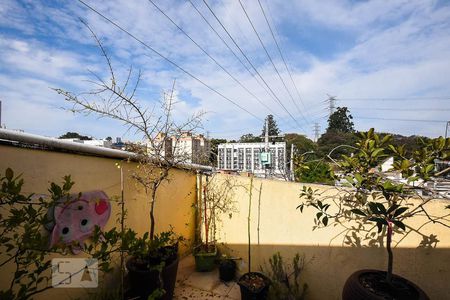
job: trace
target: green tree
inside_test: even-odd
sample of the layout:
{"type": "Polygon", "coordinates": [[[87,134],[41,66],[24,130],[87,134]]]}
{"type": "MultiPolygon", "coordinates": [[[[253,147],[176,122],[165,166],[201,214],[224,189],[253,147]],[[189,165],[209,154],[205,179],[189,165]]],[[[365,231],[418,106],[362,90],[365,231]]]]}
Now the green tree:
{"type": "Polygon", "coordinates": [[[84,136],[79,134],[80,133],[72,132],[67,132],[59,137],[59,139],[73,139],[88,140],[92,140],[92,138],[88,136],[84,136]]]}
{"type": "Polygon", "coordinates": [[[403,145],[405,149],[407,154],[412,154],[415,150],[419,150],[422,146],[422,142],[420,141],[429,142],[431,138],[413,135],[414,136],[405,136],[397,134],[379,133],[380,137],[382,138],[386,136],[387,135],[391,135],[392,137],[392,144],[397,147],[403,145]]]}
{"type": "Polygon", "coordinates": [[[307,162],[300,166],[295,169],[296,180],[307,183],[318,183],[334,185],[335,180],[332,175],[332,169],[328,163],[320,160],[313,161],[307,162]]]}
{"type": "MultiPolygon", "coordinates": [[[[397,288],[393,281],[394,254],[391,247],[393,235],[405,233],[416,232],[421,235],[420,230],[426,223],[437,223],[449,228],[447,214],[436,215],[429,213],[426,204],[436,196],[436,192],[418,184],[413,188],[409,185],[391,179],[381,172],[373,172],[379,165],[380,161],[389,156],[393,156],[395,160],[393,167],[409,184],[422,181],[427,181],[436,175],[434,161],[438,159],[447,161],[450,157],[450,138],[446,139],[441,137],[427,141],[421,141],[421,147],[411,155],[407,155],[403,146],[394,146],[391,141],[392,137],[388,135],[382,138],[372,130],[358,133],[359,139],[354,145],[351,157],[343,155],[341,161],[336,166],[341,174],[345,174],[343,179],[347,188],[345,194],[339,193],[331,197],[327,194],[320,193],[312,188],[304,186],[300,196],[304,201],[297,207],[301,212],[308,207],[312,207],[316,212],[314,219],[315,228],[340,225],[345,227],[344,235],[344,244],[361,246],[359,241],[370,240],[369,245],[373,246],[376,242],[387,249],[387,271],[384,278],[375,282],[376,289],[391,298],[395,298],[396,294],[404,293],[405,289],[397,288]],[[416,216],[429,219],[417,228],[405,227],[405,221],[416,216]],[[430,197],[419,197],[424,191],[430,192],[430,197]]],[[[429,238],[424,235],[424,242],[429,238]]]]}
{"type": "Polygon", "coordinates": [[[312,151],[316,152],[317,150],[317,145],[311,140],[305,136],[300,134],[292,133],[286,133],[284,139],[286,141],[287,153],[288,157],[290,157],[290,152],[291,146],[293,143],[296,150],[296,153],[300,155],[304,153],[312,151]]]}
{"type": "MultiPolygon", "coordinates": [[[[268,120],[268,126],[269,136],[275,136],[280,134],[280,131],[275,120],[273,114],[272,116],[271,114],[267,116],[266,120],[268,120]]],[[[262,131],[262,136],[264,136],[265,135],[266,127],[265,123],[264,123],[262,131]]]]}
{"type": "Polygon", "coordinates": [[[261,137],[257,136],[255,136],[251,133],[247,133],[249,134],[245,134],[240,137],[239,142],[245,143],[262,142],[261,137]]]}
{"type": "Polygon", "coordinates": [[[354,133],[337,132],[333,132],[327,131],[318,139],[317,144],[318,149],[317,151],[319,157],[327,157],[332,151],[331,156],[333,158],[340,158],[342,154],[349,155],[353,150],[347,145],[354,145],[358,139],[354,133]]]}
{"type": "Polygon", "coordinates": [[[337,132],[350,133],[354,132],[354,123],[351,121],[353,118],[349,111],[347,107],[338,107],[336,111],[332,114],[330,116],[328,120],[328,125],[327,132],[337,132]]]}
{"type": "Polygon", "coordinates": [[[210,141],[210,151],[209,160],[211,164],[215,165],[217,162],[218,149],[218,145],[223,143],[227,143],[227,140],[225,139],[216,139],[212,138],[210,141]]]}

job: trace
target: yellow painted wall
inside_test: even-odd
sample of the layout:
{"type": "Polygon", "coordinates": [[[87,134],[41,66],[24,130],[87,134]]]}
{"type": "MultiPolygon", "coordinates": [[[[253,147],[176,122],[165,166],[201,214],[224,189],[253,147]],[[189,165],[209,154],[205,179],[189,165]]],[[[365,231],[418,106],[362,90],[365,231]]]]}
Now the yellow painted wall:
{"type": "MultiPolygon", "coordinates": [[[[29,149],[0,145],[0,171],[3,175],[7,167],[12,168],[16,174],[22,173],[25,183],[23,189],[24,193],[48,194],[47,190],[51,181],[61,183],[63,175],[71,175],[75,184],[71,191],[78,192],[93,190],[103,190],[113,201],[111,217],[104,229],[109,229],[115,226],[121,226],[116,222],[120,208],[116,200],[121,194],[120,170],[114,165],[121,160],[82,155],[29,149]]],[[[169,229],[170,224],[174,227],[174,231],[186,238],[192,240],[194,232],[194,212],[192,206],[196,198],[196,175],[192,172],[181,170],[171,170],[169,178],[169,182],[165,182],[159,189],[155,206],[156,230],[158,232],[169,229]]],[[[128,212],[126,225],[141,234],[149,230],[149,201],[144,191],[130,176],[138,164],[131,162],[122,162],[124,173],[124,192],[125,206],[128,212]]],[[[78,289],[53,289],[35,298],[50,299],[65,299],[69,296],[83,295],[87,293],[78,289]]],[[[0,277],[0,289],[4,289],[12,275],[12,269],[6,270],[2,268],[2,273],[0,277]]],[[[189,241],[186,246],[182,246],[180,250],[182,254],[189,250],[189,241]]]]}
{"type": "MultiPolygon", "coordinates": [[[[303,184],[259,179],[254,179],[251,215],[251,234],[252,270],[258,270],[274,253],[279,251],[285,259],[289,260],[298,252],[305,255],[307,260],[313,259],[308,265],[302,277],[309,286],[309,299],[340,299],[343,285],[349,275],[359,269],[372,268],[386,270],[387,256],[385,248],[369,247],[366,241],[362,241],[360,246],[355,245],[351,246],[345,244],[345,234],[340,234],[345,229],[341,226],[312,230],[315,211],[311,208],[303,213],[296,209],[300,202],[299,195],[303,184]],[[259,212],[260,216],[259,241],[258,245],[258,190],[262,187],[259,212]]],[[[429,223],[425,217],[417,217],[405,223],[410,227],[405,235],[394,234],[394,273],[404,276],[416,283],[427,292],[431,299],[449,299],[450,291],[448,281],[450,277],[450,229],[440,225],[429,223]],[[417,248],[425,235],[429,236],[434,233],[439,241],[434,248],[417,248]]],[[[239,264],[241,273],[248,272],[247,249],[247,219],[249,194],[243,187],[250,187],[250,178],[233,176],[237,186],[234,197],[239,213],[234,213],[231,219],[224,216],[219,232],[220,241],[226,244],[224,251],[231,251],[232,255],[242,257],[243,261],[239,264]]],[[[450,202],[442,200],[434,200],[426,206],[431,215],[441,215],[447,212],[443,209],[450,202]]],[[[336,188],[307,184],[327,195],[337,194],[336,188]]],[[[215,180],[224,180],[226,175],[216,175],[215,180]]]]}

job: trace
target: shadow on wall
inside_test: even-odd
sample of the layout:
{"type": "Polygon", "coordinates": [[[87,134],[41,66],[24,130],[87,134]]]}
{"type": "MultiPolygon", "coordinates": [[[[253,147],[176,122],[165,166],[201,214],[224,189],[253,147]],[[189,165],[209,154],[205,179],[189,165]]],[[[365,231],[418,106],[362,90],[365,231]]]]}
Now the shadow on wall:
{"type": "MultiPolygon", "coordinates": [[[[259,271],[261,265],[268,262],[273,254],[280,252],[286,262],[290,262],[296,253],[304,254],[306,261],[313,259],[305,269],[303,279],[309,286],[308,299],[341,299],[342,289],[346,280],[353,272],[363,269],[375,269],[387,271],[388,257],[386,249],[385,232],[378,234],[376,226],[372,223],[356,222],[351,220],[331,219],[327,227],[313,222],[317,212],[308,209],[301,213],[297,208],[302,201],[299,196],[304,185],[320,191],[323,196],[339,200],[339,195],[347,191],[316,185],[254,179],[251,209],[249,216],[249,178],[234,176],[236,187],[234,198],[238,211],[230,218],[224,218],[219,234],[224,253],[243,258],[239,266],[241,274],[248,271],[248,218],[250,215],[251,264],[252,271],[259,271]]],[[[418,215],[405,222],[406,231],[394,229],[393,242],[393,272],[406,278],[417,284],[433,299],[448,299],[448,280],[450,276],[450,232],[447,227],[432,222],[424,215],[418,215]]],[[[427,211],[434,216],[442,215],[448,202],[440,200],[433,200],[427,203],[427,211]]],[[[418,199],[411,199],[410,203],[416,206],[422,202],[418,199]]]]}
{"type": "MultiPolygon", "coordinates": [[[[361,269],[374,269],[385,270],[387,263],[386,250],[382,248],[343,247],[329,246],[279,245],[260,244],[251,246],[252,271],[260,271],[261,266],[268,263],[270,256],[279,251],[286,263],[290,263],[295,254],[305,255],[307,263],[304,272],[301,276],[301,282],[308,284],[307,299],[315,300],[334,299],[341,299],[342,289],[347,278],[355,271],[361,269]]],[[[448,299],[449,288],[448,283],[448,277],[450,273],[450,249],[446,248],[437,249],[431,248],[398,248],[393,250],[396,257],[394,263],[394,273],[402,276],[412,281],[421,287],[431,299],[448,299]]],[[[238,265],[240,274],[247,272],[248,268],[247,262],[248,248],[247,244],[227,244],[221,249],[225,252],[244,259],[238,265]]]]}

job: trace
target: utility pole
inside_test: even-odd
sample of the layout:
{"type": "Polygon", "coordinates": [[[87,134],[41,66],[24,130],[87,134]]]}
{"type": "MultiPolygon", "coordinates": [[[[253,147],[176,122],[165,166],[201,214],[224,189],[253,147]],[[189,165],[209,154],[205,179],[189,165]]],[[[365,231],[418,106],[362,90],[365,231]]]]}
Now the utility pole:
{"type": "Polygon", "coordinates": [[[320,135],[320,125],[316,122],[314,125],[314,140],[316,143],[320,135]]]}
{"type": "MultiPolygon", "coordinates": [[[[276,161],[275,162],[276,153],[272,158],[272,154],[270,150],[269,139],[270,138],[284,138],[285,136],[284,134],[278,135],[269,135],[269,121],[267,117],[265,121],[264,144],[264,151],[261,155],[261,163],[264,167],[265,173],[265,178],[269,177],[269,175],[273,175],[272,162],[273,162],[274,169],[276,169],[276,165],[275,167],[276,161]]],[[[286,169],[286,162],[285,162],[283,168],[284,169],[286,169]]],[[[286,149],[284,149],[286,154],[286,149]]],[[[284,160],[285,161],[286,160],[286,156],[284,160]]]]}
{"type": "MultiPolygon", "coordinates": [[[[269,156],[267,153],[269,153],[269,127],[268,122],[269,122],[268,118],[266,118],[265,123],[265,153],[269,156]]],[[[269,165],[266,164],[265,167],[265,178],[267,178],[268,172],[268,166],[270,166],[270,159],[269,161],[269,165]]]]}
{"type": "Polygon", "coordinates": [[[294,174],[294,145],[292,142],[291,146],[290,161],[290,177],[291,181],[295,181],[294,174]]]}
{"type": "MultiPolygon", "coordinates": [[[[445,137],[446,139],[448,136],[448,134],[450,126],[450,122],[449,120],[446,124],[445,137]]],[[[1,107],[1,103],[0,101],[0,105],[1,107]]]]}
{"type": "Polygon", "coordinates": [[[266,118],[265,125],[265,152],[268,152],[269,150],[269,131],[268,122],[268,118],[266,118]]]}
{"type": "Polygon", "coordinates": [[[334,112],[336,107],[335,106],[335,102],[337,101],[336,96],[332,96],[328,94],[327,94],[329,98],[328,97],[327,102],[329,102],[329,116],[331,116],[334,112]]]}
{"type": "Polygon", "coordinates": [[[0,128],[2,128],[2,121],[1,123],[2,119],[1,116],[2,118],[2,102],[0,99],[0,128]]]}

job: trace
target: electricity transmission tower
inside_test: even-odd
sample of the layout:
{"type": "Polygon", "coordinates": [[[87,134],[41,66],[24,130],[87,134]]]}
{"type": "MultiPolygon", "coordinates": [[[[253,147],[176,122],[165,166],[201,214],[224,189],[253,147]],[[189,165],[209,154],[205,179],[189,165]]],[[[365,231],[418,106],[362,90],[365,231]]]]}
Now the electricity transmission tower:
{"type": "Polygon", "coordinates": [[[325,101],[329,103],[329,116],[331,116],[334,112],[336,107],[335,104],[337,100],[336,97],[338,96],[332,96],[328,94],[327,94],[329,98],[325,101]]]}
{"type": "Polygon", "coordinates": [[[316,143],[320,135],[320,125],[316,122],[314,125],[314,140],[316,143]]]}

